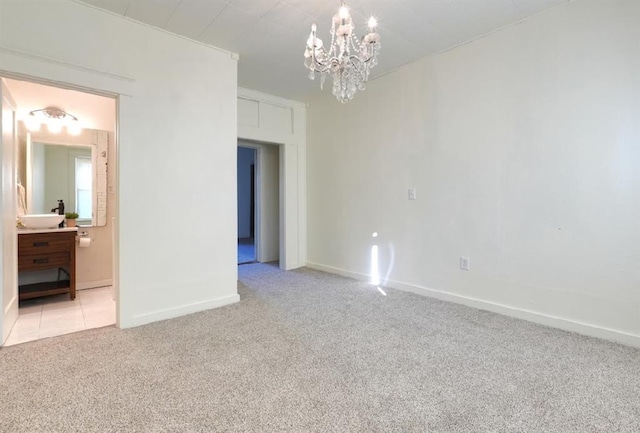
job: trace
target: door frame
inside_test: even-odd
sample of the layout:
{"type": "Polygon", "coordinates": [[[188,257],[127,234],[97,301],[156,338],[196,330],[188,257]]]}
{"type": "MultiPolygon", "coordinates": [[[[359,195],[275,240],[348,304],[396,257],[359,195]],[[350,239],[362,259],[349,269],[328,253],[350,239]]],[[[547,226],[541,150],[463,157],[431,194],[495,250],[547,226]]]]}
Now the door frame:
{"type": "Polygon", "coordinates": [[[265,261],[262,245],[263,241],[262,222],[262,207],[263,209],[261,189],[262,181],[263,146],[275,146],[278,152],[278,226],[279,230],[278,237],[279,268],[285,270],[284,263],[286,255],[286,246],[284,232],[284,220],[283,216],[284,208],[283,192],[285,187],[282,166],[282,157],[283,149],[281,144],[252,140],[238,138],[238,142],[237,146],[256,150],[255,163],[255,178],[254,187],[256,192],[254,202],[254,211],[255,231],[254,244],[256,261],[261,263],[265,261]]]}
{"type": "MultiPolygon", "coordinates": [[[[243,148],[252,150],[255,152],[253,162],[250,167],[254,169],[251,175],[251,185],[252,201],[250,205],[250,226],[249,235],[253,236],[254,256],[254,262],[260,262],[258,243],[259,244],[260,233],[259,224],[260,226],[259,194],[256,194],[256,187],[259,183],[258,173],[259,161],[259,155],[260,149],[254,146],[243,144],[241,145],[238,139],[236,149],[243,148]],[[252,223],[254,227],[250,227],[252,223]]],[[[239,235],[239,226],[237,229],[239,235]]],[[[238,211],[240,207],[237,205],[238,211]]]]}
{"type": "Polygon", "coordinates": [[[307,261],[306,206],[306,117],[307,104],[298,101],[290,100],[256,91],[238,87],[238,130],[237,139],[245,141],[279,145],[280,187],[280,234],[284,248],[280,248],[280,269],[289,270],[305,266],[307,261]]]}
{"type": "Polygon", "coordinates": [[[2,184],[0,195],[3,206],[3,217],[0,226],[0,245],[2,245],[2,257],[0,261],[0,269],[2,285],[0,289],[0,304],[1,308],[0,327],[0,346],[4,345],[18,317],[18,301],[17,258],[17,231],[14,217],[17,213],[16,145],[17,137],[16,105],[2,77],[0,77],[1,94],[0,103],[0,113],[2,117],[0,121],[0,145],[2,149],[0,153],[0,165],[2,184]],[[11,170],[6,174],[4,168],[6,163],[4,159],[6,155],[4,139],[4,120],[5,114],[3,109],[5,100],[11,109],[11,140],[10,146],[11,170]],[[5,283],[13,286],[10,300],[6,303],[5,294],[6,290],[5,283]],[[4,206],[5,199],[12,204],[4,206]],[[4,246],[9,245],[8,251],[4,246]],[[8,252],[8,256],[4,255],[8,252]]]}
{"type": "MultiPolygon", "coordinates": [[[[30,69],[33,65],[17,68],[18,72],[0,69],[0,78],[9,78],[54,87],[82,92],[115,99],[115,128],[113,132],[114,152],[108,157],[115,162],[116,170],[114,174],[115,178],[115,190],[118,192],[120,163],[119,155],[121,112],[130,110],[131,96],[130,83],[122,82],[119,78],[101,77],[103,82],[107,82],[110,89],[99,89],[103,86],[90,87],[79,83],[83,81],[93,83],[97,82],[91,72],[75,73],[76,83],[54,80],[45,76],[55,77],[60,75],[59,70],[51,65],[39,63],[38,68],[43,76],[36,76],[19,70],[24,69],[30,69]]],[[[113,297],[116,304],[116,327],[121,328],[123,320],[125,304],[120,292],[119,257],[119,196],[117,196],[111,217],[112,241],[112,271],[113,297]]],[[[4,311],[0,308],[0,321],[4,321],[4,311]]],[[[16,248],[13,253],[17,259],[17,230],[16,233],[16,248]]],[[[16,293],[17,289],[17,266],[16,268],[16,293]]],[[[0,136],[0,145],[3,140],[0,136]]],[[[2,56],[0,51],[0,61],[2,56]]]]}

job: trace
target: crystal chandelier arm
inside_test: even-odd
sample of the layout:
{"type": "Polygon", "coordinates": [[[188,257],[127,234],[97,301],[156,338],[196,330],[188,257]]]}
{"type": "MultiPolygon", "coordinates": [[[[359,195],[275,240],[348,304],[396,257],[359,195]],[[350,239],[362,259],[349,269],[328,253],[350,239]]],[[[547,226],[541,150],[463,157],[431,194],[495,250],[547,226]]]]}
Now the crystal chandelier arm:
{"type": "Polygon", "coordinates": [[[331,76],[333,83],[333,93],[340,102],[344,103],[353,98],[357,90],[364,90],[371,69],[377,65],[377,56],[380,50],[380,37],[376,32],[377,22],[373,16],[369,20],[369,32],[359,41],[354,32],[353,20],[343,0],[340,9],[332,18],[331,31],[331,43],[328,47],[324,47],[321,40],[316,37],[316,24],[312,24],[312,30],[305,53],[305,67],[310,70],[309,78],[313,80],[317,72],[321,74],[321,89],[327,75],[331,76]]]}

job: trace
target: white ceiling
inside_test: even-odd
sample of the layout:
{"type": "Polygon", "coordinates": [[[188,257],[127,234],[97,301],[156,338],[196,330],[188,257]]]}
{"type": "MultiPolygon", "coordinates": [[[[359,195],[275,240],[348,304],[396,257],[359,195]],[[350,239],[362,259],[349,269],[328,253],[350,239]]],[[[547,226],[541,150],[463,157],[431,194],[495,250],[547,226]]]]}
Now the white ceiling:
{"type": "MultiPolygon", "coordinates": [[[[82,1],[144,23],[240,54],[238,77],[240,86],[303,101],[319,90],[319,81],[309,81],[303,65],[303,52],[312,22],[317,22],[319,37],[328,42],[331,19],[341,5],[339,0],[84,0],[82,1]]],[[[372,72],[372,78],[385,74],[405,64],[425,56],[443,51],[571,0],[348,0],[358,35],[362,36],[368,16],[373,15],[378,19],[382,47],[378,65],[372,72]]]]}

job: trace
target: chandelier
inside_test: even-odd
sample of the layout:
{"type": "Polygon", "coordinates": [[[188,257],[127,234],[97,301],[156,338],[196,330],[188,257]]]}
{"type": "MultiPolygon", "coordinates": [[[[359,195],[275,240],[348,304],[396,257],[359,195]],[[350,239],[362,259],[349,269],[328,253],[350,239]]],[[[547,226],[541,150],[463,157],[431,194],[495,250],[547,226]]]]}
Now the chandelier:
{"type": "Polygon", "coordinates": [[[31,111],[26,121],[27,127],[32,132],[38,131],[43,123],[47,125],[48,130],[53,133],[60,133],[65,125],[68,132],[72,135],[79,135],[82,131],[77,117],[59,108],[50,106],[45,108],[31,111]]]}
{"type": "Polygon", "coordinates": [[[353,98],[358,90],[364,90],[370,71],[377,63],[377,56],[380,50],[380,37],[376,30],[377,23],[375,18],[371,17],[368,22],[369,32],[359,42],[354,32],[354,25],[348,8],[342,0],[339,12],[332,18],[331,37],[331,44],[328,50],[324,47],[321,39],[316,36],[316,24],[314,23],[306,46],[304,66],[310,70],[309,78],[314,81],[316,73],[320,73],[321,85],[322,90],[327,74],[331,76],[333,83],[332,92],[340,102],[345,103],[353,98]]]}

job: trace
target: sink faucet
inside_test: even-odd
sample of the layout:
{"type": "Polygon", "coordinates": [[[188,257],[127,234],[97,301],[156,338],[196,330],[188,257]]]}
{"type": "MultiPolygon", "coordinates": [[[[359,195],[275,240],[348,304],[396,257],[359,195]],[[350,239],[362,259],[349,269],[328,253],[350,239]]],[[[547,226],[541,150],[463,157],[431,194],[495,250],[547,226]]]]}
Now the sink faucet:
{"type": "MultiPolygon", "coordinates": [[[[62,199],[61,199],[59,200],[58,201],[58,206],[55,208],[51,209],[51,213],[56,212],[60,215],[64,215],[65,213],[65,207],[64,203],[62,199]]],[[[64,221],[59,224],[59,228],[63,228],[64,226],[64,221]]]]}

